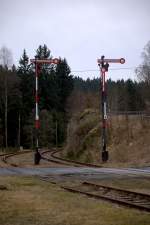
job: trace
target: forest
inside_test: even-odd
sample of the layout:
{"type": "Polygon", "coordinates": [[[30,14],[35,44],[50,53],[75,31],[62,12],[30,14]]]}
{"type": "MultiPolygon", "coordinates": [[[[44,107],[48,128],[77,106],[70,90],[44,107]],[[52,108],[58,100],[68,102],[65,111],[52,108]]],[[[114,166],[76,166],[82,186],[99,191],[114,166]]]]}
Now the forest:
{"type": "MultiPolygon", "coordinates": [[[[74,76],[69,65],[68,66],[67,60],[60,57],[60,63],[57,65],[42,65],[39,77],[39,93],[40,123],[40,129],[39,133],[40,137],[40,147],[48,147],[58,145],[62,146],[65,142],[67,133],[67,125],[71,117],[87,108],[97,108],[101,114],[101,109],[100,78],[87,79],[85,80],[80,77],[74,76]]],[[[18,66],[9,66],[9,52],[5,46],[0,49],[1,64],[0,67],[0,148],[2,149],[23,147],[24,148],[34,148],[35,144],[35,124],[34,120],[35,114],[35,69],[33,64],[31,64],[26,50],[24,50],[22,55],[20,58],[18,66]]],[[[149,90],[150,84],[150,42],[148,42],[143,51],[143,61],[136,70],[137,79],[134,81],[130,79],[126,80],[121,79],[121,80],[114,81],[110,79],[107,82],[107,88],[108,110],[109,113],[120,113],[129,111],[134,112],[150,112],[150,94],[149,90]]],[[[52,57],[51,53],[48,47],[44,44],[39,46],[35,52],[35,57],[38,59],[51,59],[52,57]]]]}

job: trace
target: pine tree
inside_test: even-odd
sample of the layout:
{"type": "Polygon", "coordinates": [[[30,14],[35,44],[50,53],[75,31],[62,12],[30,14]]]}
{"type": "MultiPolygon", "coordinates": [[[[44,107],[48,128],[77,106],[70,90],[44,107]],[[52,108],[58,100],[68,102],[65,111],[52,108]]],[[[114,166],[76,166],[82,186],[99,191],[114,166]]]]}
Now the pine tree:
{"type": "Polygon", "coordinates": [[[22,108],[23,114],[29,115],[32,110],[34,107],[34,95],[33,97],[34,89],[34,79],[35,81],[34,73],[32,69],[30,64],[29,63],[29,58],[26,53],[26,49],[25,51],[24,49],[23,54],[19,62],[19,66],[17,72],[20,79],[20,88],[21,96],[20,96],[22,100],[22,108]]]}
{"type": "Polygon", "coordinates": [[[55,142],[55,130],[54,126],[53,117],[52,113],[46,110],[42,110],[40,113],[40,134],[39,132],[40,138],[40,146],[47,147],[48,147],[52,146],[55,142]]]}
{"type": "MultiPolygon", "coordinates": [[[[39,92],[40,100],[39,104],[40,110],[46,109],[48,110],[52,110],[57,108],[58,101],[58,91],[56,79],[55,66],[53,65],[46,64],[42,64],[41,68],[40,66],[39,84],[39,92]]],[[[52,58],[51,53],[47,46],[44,43],[43,47],[41,44],[36,51],[36,53],[35,58],[40,59],[48,59],[52,58]]]]}
{"type": "Polygon", "coordinates": [[[16,146],[17,135],[18,131],[18,114],[20,106],[20,100],[19,95],[20,97],[19,86],[19,79],[16,74],[16,73],[11,71],[11,70],[6,69],[6,67],[4,68],[1,67],[0,72],[0,109],[1,129],[1,134],[3,138],[3,142],[5,139],[5,142],[3,144],[5,147],[10,146],[16,146]],[[7,112],[5,107],[6,105],[6,92],[5,87],[6,89],[5,81],[6,75],[7,77],[7,112]],[[7,124],[6,121],[6,115],[7,117],[7,124]],[[7,140],[7,145],[6,143],[6,138],[7,140]],[[6,129],[7,127],[7,131],[6,133],[6,129]]]}
{"type": "Polygon", "coordinates": [[[70,72],[71,72],[66,60],[66,59],[61,60],[60,58],[61,62],[57,65],[56,72],[56,77],[58,85],[58,94],[60,99],[59,106],[60,111],[65,112],[66,103],[67,99],[71,93],[73,89],[73,78],[71,74],[70,76],[70,72]]]}
{"type": "Polygon", "coordinates": [[[26,52],[26,50],[24,50],[23,53],[22,57],[21,57],[19,62],[19,66],[17,70],[18,77],[20,78],[20,97],[21,101],[20,112],[19,111],[21,122],[21,145],[25,144],[23,140],[24,140],[24,127],[29,118],[30,115],[34,108],[34,87],[35,77],[34,73],[33,68],[29,62],[29,58],[26,52]]]}
{"type": "Polygon", "coordinates": [[[127,99],[127,110],[132,111],[136,111],[143,110],[145,106],[144,102],[141,95],[140,94],[139,89],[137,87],[137,83],[132,81],[131,79],[128,79],[126,82],[127,99]]]}
{"type": "Polygon", "coordinates": [[[18,74],[29,74],[30,70],[29,57],[28,57],[25,49],[24,48],[23,54],[19,61],[18,74]]]}
{"type": "Polygon", "coordinates": [[[47,46],[46,45],[45,43],[42,47],[42,45],[39,45],[38,49],[36,51],[36,56],[34,56],[38,59],[46,59],[50,58],[50,53],[51,53],[47,46]]]}

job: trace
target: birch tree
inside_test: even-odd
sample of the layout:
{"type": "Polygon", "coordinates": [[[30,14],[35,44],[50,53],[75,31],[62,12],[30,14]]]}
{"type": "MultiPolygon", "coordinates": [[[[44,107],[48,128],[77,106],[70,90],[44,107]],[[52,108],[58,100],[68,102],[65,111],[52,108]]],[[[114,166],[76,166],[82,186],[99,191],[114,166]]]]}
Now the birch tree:
{"type": "Polygon", "coordinates": [[[1,47],[0,52],[0,63],[3,67],[5,70],[4,86],[5,88],[5,146],[7,150],[8,144],[7,139],[8,141],[7,132],[8,134],[7,129],[7,123],[8,107],[8,93],[7,78],[8,70],[11,68],[12,64],[12,53],[10,49],[9,50],[6,46],[2,46],[4,47],[1,47]]]}

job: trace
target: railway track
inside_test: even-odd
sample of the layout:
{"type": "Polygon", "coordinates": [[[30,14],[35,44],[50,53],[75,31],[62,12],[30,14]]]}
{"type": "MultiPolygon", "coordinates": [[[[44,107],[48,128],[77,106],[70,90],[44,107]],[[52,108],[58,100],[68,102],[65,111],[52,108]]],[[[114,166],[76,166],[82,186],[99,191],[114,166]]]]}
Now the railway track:
{"type": "MultiPolygon", "coordinates": [[[[83,166],[81,167],[91,167],[100,168],[101,166],[93,164],[85,163],[80,162],[66,159],[56,156],[57,153],[61,151],[62,150],[45,150],[47,151],[41,150],[40,153],[42,157],[43,160],[53,163],[61,165],[70,166],[79,167],[83,166]],[[45,154],[47,154],[48,152],[48,156],[46,157],[45,158],[45,154]]],[[[19,155],[27,153],[30,153],[31,151],[32,150],[24,151],[20,152],[12,153],[1,154],[0,157],[3,162],[10,165],[14,167],[15,167],[19,166],[15,163],[8,163],[8,159],[11,157],[16,156],[14,155],[19,155]]]]}
{"type": "Polygon", "coordinates": [[[92,183],[88,182],[84,182],[77,188],[64,187],[62,188],[66,190],[75,193],[83,194],[89,197],[100,199],[121,205],[128,206],[126,207],[134,208],[145,211],[150,212],[150,195],[136,192],[126,190],[115,188],[110,187],[92,183]]]}
{"type": "Polygon", "coordinates": [[[47,150],[42,152],[41,153],[42,159],[46,161],[54,163],[64,165],[68,165],[69,167],[71,163],[72,166],[71,161],[70,163],[65,161],[62,159],[57,159],[52,155],[55,154],[57,152],[61,151],[59,150],[55,151],[57,150],[47,150]],[[46,154],[47,154],[48,152],[48,157],[43,156],[46,154]]]}
{"type": "MultiPolygon", "coordinates": [[[[26,151],[16,152],[15,153],[13,152],[0,154],[0,158],[5,164],[9,164],[10,166],[17,167],[19,166],[15,163],[9,163],[8,160],[10,158],[14,156],[20,155],[32,152],[32,150],[24,150],[26,151]]],[[[52,162],[59,163],[57,162],[56,161],[56,160],[51,159],[43,157],[41,158],[50,162],[52,162]]],[[[46,151],[41,150],[40,152],[41,156],[45,154],[46,153],[48,152],[46,151]]],[[[51,152],[51,150],[47,151],[50,152],[51,152]]]]}
{"type": "MultiPolygon", "coordinates": [[[[49,176],[38,176],[41,180],[49,182],[58,185],[63,189],[70,192],[84,195],[93,198],[100,199],[128,207],[146,211],[150,213],[150,195],[131,191],[122,189],[115,188],[98,184],[85,181],[75,185],[74,186],[72,182],[68,185],[69,184],[65,185],[61,183],[55,181],[55,179],[51,180],[50,181],[49,176]]],[[[50,162],[56,163],[64,165],[73,166],[94,166],[91,164],[86,164],[61,158],[56,156],[55,154],[58,153],[58,150],[53,151],[48,150],[50,151],[41,151],[42,158],[50,162]],[[43,157],[45,153],[49,153],[49,157],[43,157]]],[[[6,164],[8,158],[17,155],[19,155],[31,152],[32,151],[22,151],[24,152],[9,153],[0,155],[1,160],[3,160],[6,164]]],[[[11,166],[17,166],[16,164],[12,164],[10,163],[11,166]]]]}
{"type": "Polygon", "coordinates": [[[28,150],[24,151],[18,152],[13,153],[15,152],[9,153],[0,154],[0,159],[5,163],[10,165],[14,167],[17,167],[18,165],[13,163],[9,163],[8,164],[7,159],[16,155],[20,155],[28,153],[32,152],[30,151],[32,150],[28,150]]]}
{"type": "MultiPolygon", "coordinates": [[[[62,160],[54,159],[55,158],[51,155],[56,152],[56,149],[55,151],[53,150],[49,150],[43,151],[45,150],[40,150],[40,153],[42,157],[42,159],[47,161],[50,162],[57,164],[66,165],[70,166],[71,163],[67,162],[69,163],[63,162],[63,158],[62,160]],[[48,153],[49,153],[49,157],[44,157],[44,154],[48,153]]],[[[14,167],[18,167],[19,166],[15,163],[12,163],[8,161],[8,159],[15,156],[24,154],[32,152],[31,150],[25,150],[27,151],[15,152],[15,153],[13,152],[0,154],[0,158],[4,163],[14,167]]],[[[58,149],[57,151],[58,152],[58,149]]]]}
{"type": "Polygon", "coordinates": [[[73,166],[79,167],[79,166],[81,167],[82,166],[86,167],[84,166],[88,167],[101,168],[102,166],[94,164],[84,163],[72,160],[66,159],[56,156],[56,154],[60,152],[62,150],[58,150],[52,151],[48,150],[43,152],[42,151],[42,155],[47,154],[45,153],[49,153],[49,157],[47,158],[46,158],[42,156],[42,159],[46,160],[50,162],[54,162],[59,164],[73,166]]]}
{"type": "Polygon", "coordinates": [[[39,178],[43,181],[49,182],[53,184],[57,184],[58,185],[63,189],[70,192],[84,195],[88,197],[102,200],[111,202],[112,203],[123,206],[140,210],[150,212],[150,195],[127,190],[121,189],[116,188],[102,185],[94,183],[88,182],[82,182],[77,186],[72,187],[71,185],[69,186],[62,185],[57,182],[56,182],[53,180],[48,180],[50,179],[46,176],[42,176],[39,178]]]}
{"type": "MultiPolygon", "coordinates": [[[[43,160],[53,163],[58,164],[71,166],[74,163],[67,161],[69,162],[67,162],[62,159],[55,159],[53,155],[54,152],[55,154],[56,150],[55,151],[53,150],[45,150],[47,151],[41,150],[40,153],[41,155],[43,160]],[[47,153],[49,153],[49,156],[47,157],[43,156],[47,153]]],[[[0,154],[0,158],[5,164],[9,164],[9,165],[14,167],[18,167],[19,166],[15,163],[12,163],[8,161],[8,159],[15,156],[24,154],[29,153],[32,151],[30,150],[26,151],[28,150],[20,152],[16,152],[6,153],[0,154]]],[[[59,151],[61,150],[57,150],[57,152],[59,151]]],[[[76,166],[75,164],[74,166],[76,166]]]]}

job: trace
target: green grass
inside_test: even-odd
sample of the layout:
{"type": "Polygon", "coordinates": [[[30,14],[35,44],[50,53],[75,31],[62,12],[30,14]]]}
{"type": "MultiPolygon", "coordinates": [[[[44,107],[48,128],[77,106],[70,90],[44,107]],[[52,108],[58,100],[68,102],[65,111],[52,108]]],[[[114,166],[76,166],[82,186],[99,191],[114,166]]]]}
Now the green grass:
{"type": "Polygon", "coordinates": [[[35,178],[31,177],[15,177],[0,177],[0,184],[7,186],[8,190],[0,190],[0,225],[149,225],[150,218],[150,214],[130,209],[125,208],[110,204],[105,202],[87,198],[87,197],[66,192],[62,190],[57,186],[44,182],[40,181],[35,178]]]}

